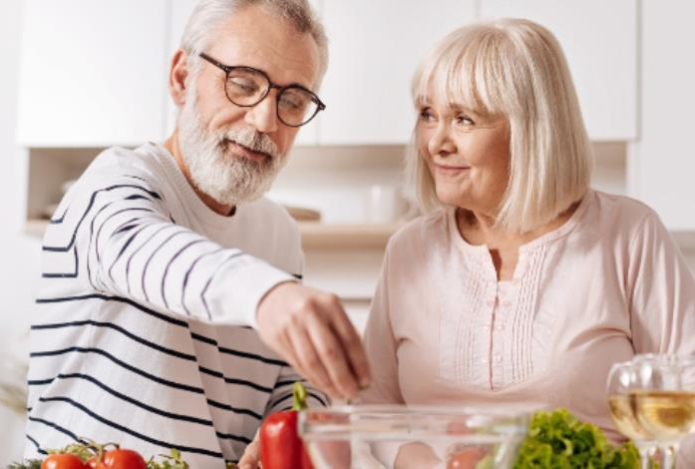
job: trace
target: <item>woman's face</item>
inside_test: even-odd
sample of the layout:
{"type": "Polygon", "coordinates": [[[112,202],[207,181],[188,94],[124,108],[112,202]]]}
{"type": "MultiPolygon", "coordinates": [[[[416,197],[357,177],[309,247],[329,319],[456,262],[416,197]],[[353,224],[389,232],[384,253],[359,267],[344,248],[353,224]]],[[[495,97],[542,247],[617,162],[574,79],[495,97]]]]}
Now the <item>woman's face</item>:
{"type": "Polygon", "coordinates": [[[507,119],[503,116],[488,116],[478,114],[460,104],[448,102],[440,103],[427,98],[418,105],[418,119],[416,134],[420,153],[425,160],[434,182],[438,199],[443,203],[453,205],[492,217],[496,214],[508,184],[510,159],[509,138],[509,127],[507,119]]]}

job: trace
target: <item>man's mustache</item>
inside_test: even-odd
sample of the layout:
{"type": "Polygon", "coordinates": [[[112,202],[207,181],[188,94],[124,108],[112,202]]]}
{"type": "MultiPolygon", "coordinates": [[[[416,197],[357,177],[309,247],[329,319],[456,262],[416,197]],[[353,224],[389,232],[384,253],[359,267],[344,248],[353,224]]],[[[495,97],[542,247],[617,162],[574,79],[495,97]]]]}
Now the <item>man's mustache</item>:
{"type": "Polygon", "coordinates": [[[276,145],[268,135],[251,130],[243,130],[241,131],[237,131],[225,132],[222,139],[221,143],[226,146],[226,142],[231,142],[249,149],[256,152],[268,155],[271,159],[275,159],[280,155],[276,145]]]}

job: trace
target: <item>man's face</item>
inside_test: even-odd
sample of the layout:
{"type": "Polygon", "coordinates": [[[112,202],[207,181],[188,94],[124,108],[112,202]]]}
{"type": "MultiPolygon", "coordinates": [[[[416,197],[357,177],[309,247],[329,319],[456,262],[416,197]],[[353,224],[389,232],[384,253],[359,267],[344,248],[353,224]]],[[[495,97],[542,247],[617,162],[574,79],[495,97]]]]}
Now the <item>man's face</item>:
{"type": "MultiPolygon", "coordinates": [[[[187,93],[179,118],[179,137],[184,160],[193,182],[198,189],[222,204],[233,205],[253,200],[267,191],[277,174],[286,162],[286,156],[299,129],[287,126],[278,120],[276,108],[277,89],[272,89],[267,97],[253,107],[239,107],[229,101],[225,93],[225,72],[204,60],[197,74],[187,81],[187,93]]],[[[246,66],[260,69],[267,73],[271,81],[281,86],[296,83],[314,91],[318,78],[319,56],[317,46],[309,34],[301,34],[283,19],[259,7],[246,7],[233,15],[224,25],[205,52],[220,62],[230,66],[246,66]]]]}

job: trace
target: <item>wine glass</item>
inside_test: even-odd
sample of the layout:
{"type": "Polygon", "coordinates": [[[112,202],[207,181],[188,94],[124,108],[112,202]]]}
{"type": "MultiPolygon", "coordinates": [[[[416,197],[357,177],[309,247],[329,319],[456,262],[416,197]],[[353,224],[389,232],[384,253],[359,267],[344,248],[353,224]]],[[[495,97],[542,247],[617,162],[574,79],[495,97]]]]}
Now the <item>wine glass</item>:
{"type": "Polygon", "coordinates": [[[614,365],[609,376],[608,387],[609,403],[612,415],[620,431],[634,440],[637,447],[643,446],[642,455],[658,446],[662,457],[660,468],[669,469],[674,467],[675,458],[682,438],[695,430],[695,357],[689,356],[663,355],[649,354],[635,356],[630,363],[614,365]]]}
{"type": "Polygon", "coordinates": [[[661,467],[667,469],[672,468],[682,439],[695,430],[695,357],[688,356],[647,354],[634,357],[633,361],[637,367],[639,386],[635,393],[635,413],[642,426],[653,436],[663,450],[663,463],[661,467]]]}
{"type": "Polygon", "coordinates": [[[641,469],[649,469],[656,449],[658,445],[653,436],[645,430],[637,419],[631,404],[630,394],[638,385],[638,368],[632,361],[614,364],[609,373],[607,385],[608,402],[612,419],[621,433],[633,441],[640,455],[641,469]]]}

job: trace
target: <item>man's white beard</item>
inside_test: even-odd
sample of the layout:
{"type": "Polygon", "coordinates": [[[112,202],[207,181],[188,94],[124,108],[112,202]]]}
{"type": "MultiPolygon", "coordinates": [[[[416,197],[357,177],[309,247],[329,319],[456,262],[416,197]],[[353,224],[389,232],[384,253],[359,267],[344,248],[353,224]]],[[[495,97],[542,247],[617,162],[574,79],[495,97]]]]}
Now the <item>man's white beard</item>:
{"type": "Polygon", "coordinates": [[[270,137],[247,127],[240,130],[209,131],[204,127],[197,104],[197,95],[191,87],[186,98],[186,102],[181,111],[179,126],[179,139],[184,161],[188,168],[191,179],[196,188],[221,204],[233,206],[255,200],[269,190],[272,183],[285,164],[286,160],[270,137]],[[255,151],[265,153],[272,157],[260,162],[250,160],[234,153],[234,149],[230,146],[229,140],[255,151]]]}

